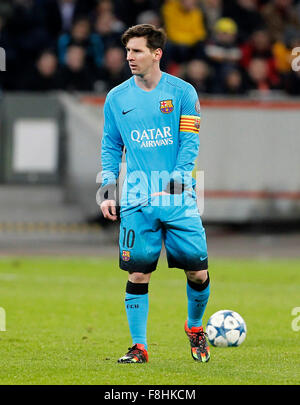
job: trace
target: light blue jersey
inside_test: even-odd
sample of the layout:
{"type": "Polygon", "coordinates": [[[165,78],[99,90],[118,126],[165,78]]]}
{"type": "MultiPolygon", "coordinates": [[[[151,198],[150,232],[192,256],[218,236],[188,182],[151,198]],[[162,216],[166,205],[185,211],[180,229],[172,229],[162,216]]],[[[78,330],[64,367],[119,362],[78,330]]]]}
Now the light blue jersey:
{"type": "Polygon", "coordinates": [[[197,94],[193,86],[185,81],[163,72],[160,80],[156,88],[150,91],[146,91],[137,86],[133,77],[113,89],[108,93],[104,107],[104,125],[102,145],[102,186],[116,183],[119,174],[123,151],[124,147],[126,152],[127,173],[123,188],[121,203],[121,216],[133,212],[141,205],[151,204],[151,194],[164,190],[171,177],[180,181],[191,187],[193,185],[192,172],[199,148],[200,108],[197,94]]]}

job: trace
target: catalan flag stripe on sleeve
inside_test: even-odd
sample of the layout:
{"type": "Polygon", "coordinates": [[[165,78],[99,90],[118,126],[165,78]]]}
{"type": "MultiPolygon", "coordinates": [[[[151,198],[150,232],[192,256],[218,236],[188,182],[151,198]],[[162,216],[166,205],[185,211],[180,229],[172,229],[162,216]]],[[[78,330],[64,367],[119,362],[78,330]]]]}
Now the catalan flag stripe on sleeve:
{"type": "Polygon", "coordinates": [[[187,115],[181,115],[180,120],[180,132],[191,132],[197,134],[199,133],[200,125],[201,118],[199,116],[187,115]]]}

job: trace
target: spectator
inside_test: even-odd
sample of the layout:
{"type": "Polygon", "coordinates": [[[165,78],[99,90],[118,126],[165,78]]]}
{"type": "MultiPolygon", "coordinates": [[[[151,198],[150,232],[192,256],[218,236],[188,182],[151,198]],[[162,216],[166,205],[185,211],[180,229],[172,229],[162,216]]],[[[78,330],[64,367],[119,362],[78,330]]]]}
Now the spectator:
{"type": "Polygon", "coordinates": [[[70,32],[74,19],[81,15],[88,15],[92,9],[96,6],[96,0],[42,0],[40,3],[40,8],[43,14],[44,25],[47,30],[53,39],[56,40],[59,35],[63,32],[70,32]]]}
{"type": "Polygon", "coordinates": [[[107,49],[104,59],[104,65],[98,72],[95,86],[98,93],[108,91],[119,84],[128,79],[131,75],[127,67],[124,51],[121,47],[112,47],[107,49]]]}
{"type": "Polygon", "coordinates": [[[112,0],[99,0],[97,5],[95,9],[95,13],[98,15],[108,13],[114,14],[114,6],[112,2],[112,0]]]}
{"type": "Polygon", "coordinates": [[[272,52],[272,48],[271,39],[269,34],[267,30],[264,29],[260,29],[253,32],[249,40],[243,44],[241,48],[242,52],[241,66],[246,70],[247,70],[250,63],[251,59],[256,58],[261,58],[265,59],[268,65],[268,74],[272,81],[278,80],[278,75],[275,64],[275,59],[272,52]]]}
{"type": "Polygon", "coordinates": [[[285,74],[290,72],[293,58],[296,56],[292,54],[292,50],[297,47],[300,47],[300,30],[290,29],[285,32],[286,33],[284,41],[276,41],[273,46],[273,52],[275,60],[275,65],[277,69],[281,74],[285,74]]]}
{"type": "Polygon", "coordinates": [[[222,87],[220,87],[224,79],[224,74],[231,68],[239,69],[239,64],[241,57],[241,52],[237,44],[236,40],[238,32],[236,23],[232,19],[226,18],[222,18],[217,21],[214,30],[214,37],[207,44],[205,48],[205,52],[209,62],[214,69],[217,80],[215,81],[214,88],[214,92],[220,92],[222,87]]]}
{"type": "Polygon", "coordinates": [[[93,79],[90,71],[85,64],[85,60],[86,52],[84,48],[77,45],[72,45],[67,49],[66,60],[66,64],[61,67],[61,72],[63,84],[63,89],[67,91],[89,91],[93,90],[93,79]]]}
{"type": "Polygon", "coordinates": [[[222,17],[223,9],[223,0],[202,0],[201,3],[201,9],[203,10],[205,21],[206,28],[210,37],[213,33],[214,27],[217,21],[218,20],[222,17]]]}
{"type": "Polygon", "coordinates": [[[148,24],[153,25],[157,28],[161,27],[162,24],[161,23],[160,15],[154,11],[152,10],[147,10],[138,15],[137,20],[137,24],[148,24]]]}
{"type": "Polygon", "coordinates": [[[137,18],[142,12],[150,10],[157,11],[156,1],[150,0],[115,0],[115,13],[116,17],[122,21],[127,27],[133,26],[133,25],[137,24],[137,18]]]}
{"type": "Polygon", "coordinates": [[[104,47],[104,51],[113,46],[122,46],[120,37],[122,31],[119,22],[116,18],[111,12],[101,14],[97,15],[94,28],[96,33],[100,36],[104,47]]]}
{"type": "Polygon", "coordinates": [[[207,93],[211,93],[212,87],[212,77],[211,72],[208,65],[205,61],[195,59],[187,63],[183,77],[183,79],[187,81],[193,85],[199,94],[207,93]]]}
{"type": "Polygon", "coordinates": [[[279,89],[279,82],[271,82],[268,72],[268,64],[266,60],[262,58],[253,58],[250,63],[247,71],[248,77],[248,82],[247,86],[248,90],[256,90],[261,93],[268,93],[270,90],[279,89]]]}
{"type": "Polygon", "coordinates": [[[34,1],[30,0],[23,0],[21,1],[16,1],[12,2],[13,11],[9,18],[7,18],[5,26],[9,39],[14,45],[17,58],[17,64],[21,63],[24,70],[26,70],[38,56],[42,50],[46,48],[50,45],[51,39],[48,34],[43,25],[42,15],[40,9],[34,1]]]}
{"type": "Polygon", "coordinates": [[[292,28],[296,29],[300,29],[300,19],[296,9],[293,5],[293,0],[274,0],[263,7],[261,12],[267,26],[267,28],[271,35],[272,41],[277,41],[284,42],[284,38],[287,32],[287,30],[292,28]]]}
{"type": "Polygon", "coordinates": [[[227,1],[224,2],[224,12],[222,16],[229,17],[235,21],[238,27],[238,42],[241,43],[245,42],[254,31],[260,28],[265,24],[257,8],[257,0],[236,0],[235,2],[231,2],[227,1]]]}
{"type": "Polygon", "coordinates": [[[112,22],[112,28],[115,32],[119,32],[120,34],[124,31],[125,27],[124,23],[120,20],[117,17],[115,13],[115,6],[112,0],[98,0],[98,4],[93,13],[94,17],[93,20],[95,24],[95,22],[98,16],[108,16],[111,18],[112,22]]]}
{"type": "Polygon", "coordinates": [[[241,72],[237,69],[229,69],[224,75],[223,83],[222,88],[222,92],[223,94],[233,96],[242,95],[246,94],[247,90],[247,89],[244,78],[241,72]]]}
{"type": "Polygon", "coordinates": [[[168,34],[168,42],[161,63],[163,70],[186,78],[202,93],[244,94],[245,84],[251,88],[277,89],[283,86],[288,94],[297,94],[299,75],[291,70],[291,66],[293,58],[292,49],[300,46],[300,0],[115,0],[0,0],[0,46],[4,48],[6,53],[6,72],[2,74],[0,87],[7,90],[29,89],[34,91],[39,90],[56,89],[61,86],[60,73],[65,79],[65,89],[87,91],[93,89],[93,83],[96,77],[98,88],[102,88],[106,91],[128,77],[129,73],[124,58],[120,37],[126,25],[145,23],[152,24],[158,27],[163,24],[168,34]],[[58,68],[56,56],[50,50],[57,46],[59,63],[66,66],[58,68]]]}
{"type": "Polygon", "coordinates": [[[101,38],[99,34],[95,33],[91,33],[91,29],[89,19],[85,17],[80,17],[73,22],[71,33],[66,33],[61,35],[58,40],[58,55],[60,64],[65,64],[66,55],[67,49],[70,45],[78,45],[84,47],[86,51],[86,61],[91,69],[98,68],[102,65],[102,61],[104,52],[104,46],[101,38]]]}
{"type": "Polygon", "coordinates": [[[203,58],[203,42],[206,37],[206,32],[203,13],[197,4],[197,0],[167,0],[162,9],[162,14],[165,27],[168,37],[166,52],[168,56],[168,60],[180,63],[188,61],[194,58],[203,58]]]}
{"type": "Polygon", "coordinates": [[[45,0],[40,6],[44,13],[45,26],[50,35],[54,39],[62,32],[66,32],[70,30],[74,16],[76,15],[76,4],[75,0],[45,0]]]}
{"type": "Polygon", "coordinates": [[[34,68],[26,74],[20,84],[20,88],[23,90],[34,91],[47,91],[60,89],[62,86],[61,78],[58,72],[58,64],[56,55],[52,51],[44,50],[38,59],[34,68]]]}

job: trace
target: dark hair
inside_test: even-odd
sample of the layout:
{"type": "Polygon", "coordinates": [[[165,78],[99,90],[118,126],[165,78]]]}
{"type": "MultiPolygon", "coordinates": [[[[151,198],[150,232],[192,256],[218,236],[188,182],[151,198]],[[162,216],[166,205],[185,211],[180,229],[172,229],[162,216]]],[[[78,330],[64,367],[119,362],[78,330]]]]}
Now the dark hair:
{"type": "Polygon", "coordinates": [[[82,14],[77,16],[73,19],[72,24],[72,28],[77,24],[83,21],[88,22],[90,26],[90,20],[86,15],[82,15],[82,14]]]}
{"type": "Polygon", "coordinates": [[[39,60],[42,56],[47,55],[51,55],[56,57],[57,59],[57,56],[55,50],[52,48],[45,48],[41,50],[38,54],[36,60],[39,60]]]}
{"type": "Polygon", "coordinates": [[[124,33],[121,38],[123,44],[126,48],[128,42],[131,38],[138,37],[145,37],[147,41],[147,47],[153,50],[160,48],[164,49],[167,39],[165,31],[161,28],[157,28],[153,25],[149,24],[140,24],[131,27],[127,29],[124,33]]]}

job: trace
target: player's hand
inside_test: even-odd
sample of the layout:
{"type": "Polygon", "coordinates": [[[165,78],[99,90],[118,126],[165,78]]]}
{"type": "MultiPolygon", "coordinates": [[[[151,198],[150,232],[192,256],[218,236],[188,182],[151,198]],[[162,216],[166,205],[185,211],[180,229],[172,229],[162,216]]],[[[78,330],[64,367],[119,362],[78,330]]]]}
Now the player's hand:
{"type": "Polygon", "coordinates": [[[184,191],[186,187],[184,183],[180,183],[173,180],[171,180],[167,185],[164,191],[154,193],[150,196],[160,196],[167,195],[182,194],[184,191]]]}
{"type": "Polygon", "coordinates": [[[171,195],[165,191],[160,191],[162,192],[156,192],[152,194],[151,193],[151,197],[158,196],[167,195],[171,195]]]}
{"type": "Polygon", "coordinates": [[[102,211],[104,218],[108,219],[112,221],[116,221],[117,220],[116,207],[116,201],[114,200],[106,200],[101,203],[100,207],[102,211]]]}

